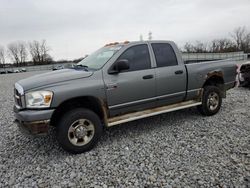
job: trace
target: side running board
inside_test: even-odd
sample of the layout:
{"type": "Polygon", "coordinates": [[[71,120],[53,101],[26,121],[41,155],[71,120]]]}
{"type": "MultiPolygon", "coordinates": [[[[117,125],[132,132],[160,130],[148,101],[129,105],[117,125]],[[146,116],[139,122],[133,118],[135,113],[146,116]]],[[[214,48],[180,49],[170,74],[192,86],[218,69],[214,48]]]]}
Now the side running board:
{"type": "Polygon", "coordinates": [[[179,110],[195,106],[201,105],[203,103],[193,100],[189,100],[191,101],[187,101],[175,104],[159,107],[151,109],[147,109],[147,110],[130,113],[124,115],[113,117],[108,119],[108,127],[132,121],[144,118],[161,114],[165,113],[179,110]]]}

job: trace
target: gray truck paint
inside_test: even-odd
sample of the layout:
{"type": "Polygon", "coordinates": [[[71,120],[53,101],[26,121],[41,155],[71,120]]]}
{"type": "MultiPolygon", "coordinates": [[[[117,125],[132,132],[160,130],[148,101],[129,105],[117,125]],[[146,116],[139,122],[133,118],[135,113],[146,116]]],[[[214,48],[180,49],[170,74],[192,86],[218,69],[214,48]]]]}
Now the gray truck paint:
{"type": "Polygon", "coordinates": [[[158,106],[176,103],[197,98],[200,90],[210,75],[220,74],[224,80],[226,90],[234,86],[236,69],[235,63],[230,61],[217,61],[189,64],[185,65],[178,49],[174,42],[168,41],[148,41],[144,42],[132,42],[123,46],[101,69],[95,71],[91,71],[68,69],[51,72],[31,77],[17,82],[23,89],[25,93],[32,91],[44,90],[48,90],[54,93],[51,105],[51,109],[40,110],[35,113],[30,112],[33,110],[21,109],[15,110],[16,118],[22,121],[34,121],[37,119],[30,117],[35,114],[33,117],[39,117],[39,120],[44,119],[48,119],[53,113],[53,109],[57,109],[60,104],[70,99],[87,96],[93,97],[104,104],[109,118],[121,113],[127,113],[131,111],[138,111],[158,106]],[[108,74],[108,71],[118,58],[126,49],[139,44],[147,44],[149,49],[151,64],[151,69],[113,74],[108,74]],[[157,68],[156,62],[152,48],[150,43],[167,43],[172,46],[176,55],[178,62],[178,66],[165,67],[157,68]],[[145,80],[141,79],[145,75],[153,75],[154,79],[145,80]],[[183,74],[177,75],[173,73],[178,70],[182,70],[183,74]],[[43,119],[41,114],[46,114],[43,119]],[[50,111],[48,114],[43,111],[50,111]]]}

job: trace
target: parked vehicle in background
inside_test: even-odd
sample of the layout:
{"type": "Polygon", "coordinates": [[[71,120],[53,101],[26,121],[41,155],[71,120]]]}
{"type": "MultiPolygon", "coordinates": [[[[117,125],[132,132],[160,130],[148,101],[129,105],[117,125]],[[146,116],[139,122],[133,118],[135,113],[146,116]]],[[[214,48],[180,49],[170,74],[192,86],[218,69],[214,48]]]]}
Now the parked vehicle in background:
{"type": "Polygon", "coordinates": [[[14,73],[14,70],[13,69],[9,69],[8,71],[7,69],[7,73],[14,73]]]}
{"type": "Polygon", "coordinates": [[[21,71],[17,69],[16,70],[15,68],[14,73],[19,73],[21,71]]]}
{"type": "Polygon", "coordinates": [[[64,66],[62,65],[55,65],[57,66],[53,66],[52,70],[55,71],[55,70],[59,70],[64,69],[64,66]]]}
{"type": "Polygon", "coordinates": [[[8,72],[5,70],[0,70],[0,74],[6,74],[8,72]]]}
{"type": "Polygon", "coordinates": [[[0,70],[0,74],[14,73],[26,72],[28,70],[24,69],[26,68],[16,69],[9,68],[7,69],[3,70],[5,69],[0,70]]]}
{"type": "Polygon", "coordinates": [[[24,68],[22,68],[21,67],[20,72],[26,72],[28,71],[24,68]]]}
{"type": "Polygon", "coordinates": [[[56,127],[57,138],[61,146],[66,150],[73,153],[80,153],[92,149],[100,138],[104,126],[109,127],[123,123],[159,114],[191,107],[196,106],[203,115],[210,116],[215,114],[220,110],[222,102],[222,98],[225,98],[227,90],[234,87],[236,83],[235,79],[237,66],[234,62],[225,60],[189,64],[185,64],[182,59],[181,54],[174,42],[168,41],[143,41],[139,42],[112,43],[107,45],[81,61],[72,69],[66,69],[54,72],[51,72],[18,81],[15,85],[15,105],[14,109],[17,125],[33,134],[43,134],[47,133],[50,125],[56,127]]]}
{"type": "Polygon", "coordinates": [[[247,62],[243,64],[240,67],[238,77],[239,75],[239,82],[240,86],[245,87],[250,87],[250,62],[247,62]]]}
{"type": "Polygon", "coordinates": [[[66,64],[64,67],[64,69],[68,69],[75,68],[76,64],[66,64]]]}

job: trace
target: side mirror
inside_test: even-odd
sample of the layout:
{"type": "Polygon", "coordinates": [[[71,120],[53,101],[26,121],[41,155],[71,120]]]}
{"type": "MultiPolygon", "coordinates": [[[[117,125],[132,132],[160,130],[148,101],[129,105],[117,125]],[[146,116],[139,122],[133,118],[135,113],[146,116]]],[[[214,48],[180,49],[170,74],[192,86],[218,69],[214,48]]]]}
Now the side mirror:
{"type": "Polygon", "coordinates": [[[117,74],[122,71],[124,70],[128,70],[129,68],[129,64],[128,60],[124,59],[123,59],[116,61],[112,67],[109,71],[108,73],[111,74],[117,74]]]}

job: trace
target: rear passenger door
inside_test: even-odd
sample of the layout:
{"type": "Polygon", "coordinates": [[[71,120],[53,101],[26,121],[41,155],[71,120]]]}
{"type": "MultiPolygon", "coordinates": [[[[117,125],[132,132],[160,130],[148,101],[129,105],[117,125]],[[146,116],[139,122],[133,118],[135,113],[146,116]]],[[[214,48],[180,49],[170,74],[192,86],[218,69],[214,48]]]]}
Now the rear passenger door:
{"type": "Polygon", "coordinates": [[[168,43],[151,43],[154,54],[156,63],[156,93],[158,101],[157,104],[158,106],[165,105],[173,103],[180,102],[184,99],[186,92],[186,70],[184,65],[178,65],[178,63],[176,55],[174,50],[170,44],[168,43]]]}

